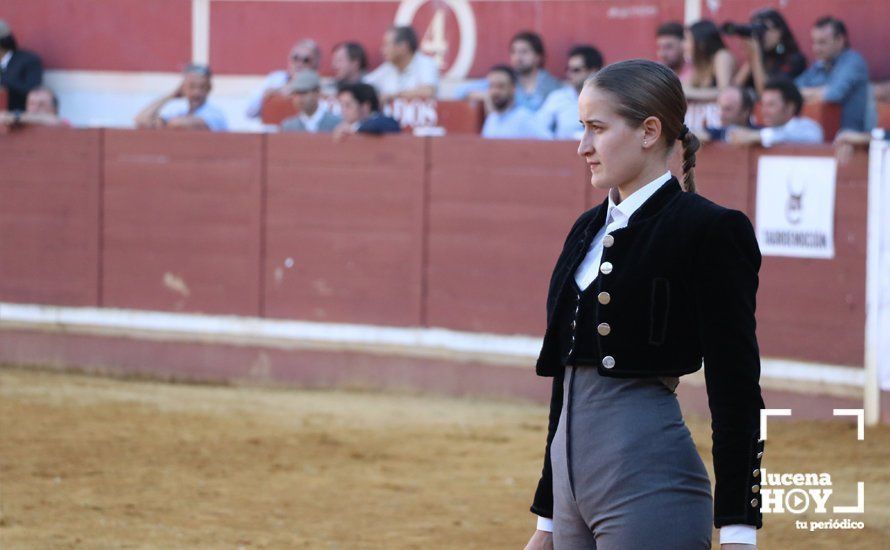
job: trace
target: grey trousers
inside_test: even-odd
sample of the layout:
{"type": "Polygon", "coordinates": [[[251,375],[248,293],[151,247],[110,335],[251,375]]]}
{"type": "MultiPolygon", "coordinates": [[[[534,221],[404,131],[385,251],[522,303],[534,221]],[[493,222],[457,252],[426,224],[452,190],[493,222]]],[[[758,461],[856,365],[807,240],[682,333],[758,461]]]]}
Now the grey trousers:
{"type": "Polygon", "coordinates": [[[709,477],[683,419],[675,393],[676,379],[644,378],[623,379],[601,376],[593,367],[566,367],[562,413],[550,448],[554,490],[553,539],[555,550],[595,549],[600,550],[706,550],[711,548],[713,504],[709,477]]]}

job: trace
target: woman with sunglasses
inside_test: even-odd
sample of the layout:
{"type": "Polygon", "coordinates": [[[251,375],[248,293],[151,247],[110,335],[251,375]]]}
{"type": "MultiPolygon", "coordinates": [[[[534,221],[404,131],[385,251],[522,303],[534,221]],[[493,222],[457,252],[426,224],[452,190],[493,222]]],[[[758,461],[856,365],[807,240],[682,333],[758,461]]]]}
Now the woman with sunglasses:
{"type": "Polygon", "coordinates": [[[679,80],[668,67],[643,59],[610,64],[587,81],[578,100],[584,131],[578,151],[590,168],[592,186],[608,191],[605,200],[576,219],[553,270],[547,301],[547,327],[535,370],[541,376],[554,377],[543,471],[530,510],[540,517],[527,549],[664,550],[710,550],[713,525],[720,529],[721,550],[755,548],[756,529],[762,526],[759,475],[764,443],[759,434],[760,410],[764,407],[759,384],[760,361],[755,331],[755,301],[761,257],[751,224],[744,213],[719,206],[695,193],[694,164],[699,142],[683,123],[687,103],[679,80]],[[709,477],[682,417],[675,390],[681,376],[701,369],[702,361],[712,418],[715,489],[713,499],[709,477]],[[679,140],[683,162],[683,185],[667,166],[679,140]]]}

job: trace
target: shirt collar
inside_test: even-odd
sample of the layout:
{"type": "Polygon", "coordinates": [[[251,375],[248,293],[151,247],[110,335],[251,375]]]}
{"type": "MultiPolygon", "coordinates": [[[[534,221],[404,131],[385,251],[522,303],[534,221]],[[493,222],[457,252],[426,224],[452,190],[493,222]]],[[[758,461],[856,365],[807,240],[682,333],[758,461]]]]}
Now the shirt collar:
{"type": "Polygon", "coordinates": [[[315,112],[311,116],[305,115],[307,114],[301,112],[298,116],[303,120],[304,124],[308,124],[314,126],[318,124],[324,115],[327,110],[326,104],[319,102],[315,112]]]}
{"type": "Polygon", "coordinates": [[[668,171],[631,194],[618,204],[613,201],[618,194],[618,188],[614,187],[609,190],[608,198],[607,221],[610,217],[613,221],[629,219],[637,209],[661,187],[665,183],[673,176],[669,170],[668,171]]]}
{"type": "Polygon", "coordinates": [[[0,59],[0,67],[4,68],[5,69],[10,61],[12,57],[13,53],[13,51],[7,51],[0,59]]]}

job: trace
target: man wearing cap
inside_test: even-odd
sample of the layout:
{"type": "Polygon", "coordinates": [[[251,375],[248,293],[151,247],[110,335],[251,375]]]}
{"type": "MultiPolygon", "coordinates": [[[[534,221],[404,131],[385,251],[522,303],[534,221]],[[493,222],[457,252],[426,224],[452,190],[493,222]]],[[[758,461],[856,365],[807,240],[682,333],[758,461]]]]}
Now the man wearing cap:
{"type": "Polygon", "coordinates": [[[289,95],[298,114],[281,122],[281,130],[285,132],[306,132],[313,133],[333,131],[341,121],[339,117],[330,112],[325,104],[319,104],[321,82],[318,73],[313,70],[303,70],[297,72],[291,80],[285,85],[284,89],[289,95]]]}
{"type": "Polygon", "coordinates": [[[227,131],[227,125],[225,117],[222,111],[206,101],[211,89],[211,72],[209,66],[197,64],[190,64],[185,68],[183,82],[172,92],[151,103],[136,116],[135,125],[139,128],[169,128],[218,131],[227,131]],[[167,105],[174,100],[180,101],[167,105]]]}
{"type": "Polygon", "coordinates": [[[5,21],[0,20],[0,87],[7,89],[8,99],[7,109],[11,112],[25,111],[27,95],[30,91],[41,85],[43,76],[42,62],[38,56],[28,51],[19,49],[9,26],[5,21]]]}

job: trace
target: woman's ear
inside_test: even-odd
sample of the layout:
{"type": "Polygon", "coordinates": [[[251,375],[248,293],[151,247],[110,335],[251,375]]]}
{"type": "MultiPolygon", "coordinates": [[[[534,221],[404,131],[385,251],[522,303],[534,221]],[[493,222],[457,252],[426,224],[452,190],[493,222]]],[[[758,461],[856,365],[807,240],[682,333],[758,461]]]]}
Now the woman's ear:
{"type": "Polygon", "coordinates": [[[644,149],[648,149],[654,146],[660,139],[662,131],[662,125],[660,119],[654,116],[650,116],[643,121],[641,126],[642,130],[642,146],[644,149]]]}

